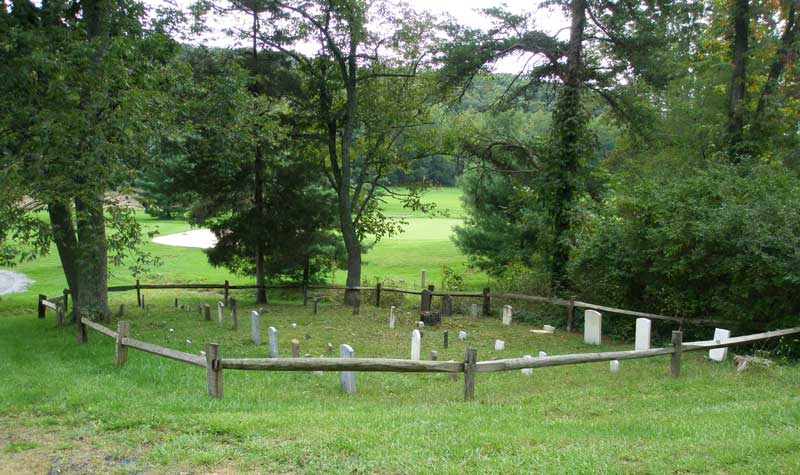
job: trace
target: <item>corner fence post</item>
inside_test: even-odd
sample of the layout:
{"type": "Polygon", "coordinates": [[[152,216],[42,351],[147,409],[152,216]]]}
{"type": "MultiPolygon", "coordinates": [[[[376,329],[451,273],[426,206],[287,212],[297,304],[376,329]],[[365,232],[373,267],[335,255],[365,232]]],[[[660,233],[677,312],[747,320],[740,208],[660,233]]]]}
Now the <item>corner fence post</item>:
{"type": "Polygon", "coordinates": [[[464,388],[463,395],[465,401],[472,401],[474,398],[475,376],[477,359],[477,349],[471,348],[465,348],[464,367],[464,388]]]}
{"type": "Polygon", "coordinates": [[[215,343],[210,343],[206,345],[207,388],[208,395],[214,398],[221,399],[223,396],[223,388],[222,369],[220,363],[220,359],[219,344],[215,343]]]}
{"type": "Polygon", "coordinates": [[[80,343],[88,343],[88,333],[86,325],[83,322],[83,318],[76,314],[75,318],[77,333],[77,341],[80,343]]]}
{"type": "Polygon", "coordinates": [[[674,351],[671,356],[670,367],[671,377],[677,377],[680,375],[681,365],[682,341],[682,331],[672,331],[672,343],[674,351]]]}
{"type": "Polygon", "coordinates": [[[137,306],[142,307],[141,293],[140,280],[136,278],[136,284],[137,302],[137,306]]]}
{"type": "Polygon", "coordinates": [[[56,305],[56,316],[57,324],[58,328],[63,326],[65,312],[62,303],[61,305],[60,303],[56,305]]]}
{"type": "Polygon", "coordinates": [[[566,308],[567,315],[566,328],[567,333],[571,333],[573,331],[574,315],[574,311],[575,307],[574,302],[574,295],[570,299],[568,304],[566,308]]]}
{"type": "Polygon", "coordinates": [[[38,305],[37,309],[38,313],[37,316],[41,319],[45,318],[45,308],[42,302],[48,298],[43,294],[39,294],[38,297],[38,305]]]}
{"type": "Polygon", "coordinates": [[[490,289],[488,288],[484,288],[483,291],[483,316],[487,318],[490,314],[490,289]]]}
{"type": "Polygon", "coordinates": [[[64,296],[63,303],[65,317],[69,312],[69,302],[70,290],[68,289],[63,289],[63,298],[64,296]]]}
{"type": "Polygon", "coordinates": [[[129,336],[130,321],[120,320],[117,325],[117,337],[115,343],[115,366],[118,368],[124,366],[127,361],[128,355],[128,347],[123,344],[123,340],[129,336]]]}

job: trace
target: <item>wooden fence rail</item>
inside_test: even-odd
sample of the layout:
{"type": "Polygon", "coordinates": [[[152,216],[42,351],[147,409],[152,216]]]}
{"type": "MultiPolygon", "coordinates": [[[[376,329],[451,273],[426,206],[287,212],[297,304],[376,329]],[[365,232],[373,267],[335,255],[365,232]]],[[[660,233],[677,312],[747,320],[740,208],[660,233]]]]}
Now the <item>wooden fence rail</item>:
{"type": "MultiPolygon", "coordinates": [[[[436,292],[432,284],[427,290],[417,290],[392,287],[374,286],[357,286],[353,287],[334,285],[273,284],[262,286],[266,289],[295,289],[302,290],[304,295],[304,303],[308,301],[307,290],[343,290],[376,291],[375,305],[380,306],[381,292],[391,292],[421,296],[423,300],[432,297],[465,298],[483,298],[483,315],[487,317],[490,313],[491,299],[516,300],[534,303],[542,303],[566,307],[567,311],[566,326],[568,332],[572,332],[574,311],[576,307],[607,312],[613,314],[634,317],[640,317],[673,322],[683,325],[712,326],[742,326],[743,322],[737,322],[706,318],[687,318],[649,313],[604,306],[576,300],[511,293],[502,293],[492,294],[488,288],[480,292],[459,291],[447,292],[436,292]]],[[[260,289],[259,285],[230,285],[228,281],[223,284],[204,283],[200,284],[142,284],[137,280],[135,285],[112,286],[107,288],[109,292],[116,292],[136,290],[138,305],[142,305],[141,290],[191,289],[224,290],[224,303],[228,303],[229,290],[260,289]]],[[[70,289],[65,289],[63,297],[66,301],[70,289]]],[[[40,307],[40,319],[44,315],[40,307]]],[[[51,303],[56,299],[50,299],[51,303]]]]}
{"type": "Polygon", "coordinates": [[[90,328],[115,340],[115,366],[122,366],[127,361],[127,348],[132,348],[199,367],[205,367],[207,371],[207,390],[211,397],[222,398],[222,375],[224,369],[270,371],[334,371],[349,372],[356,371],[464,373],[464,400],[472,400],[474,396],[475,376],[479,373],[590,363],[617,360],[637,359],[671,355],[670,370],[673,377],[680,375],[680,353],[741,345],[800,333],[800,327],[766,332],[714,341],[682,342],[682,333],[678,331],[673,332],[673,343],[671,347],[641,350],[575,354],[507,359],[477,362],[477,349],[466,348],[464,362],[450,361],[428,361],[376,358],[249,358],[227,359],[220,357],[220,345],[212,342],[206,346],[206,356],[201,356],[170,349],[128,337],[129,322],[120,320],[117,332],[89,319],[81,318],[81,329],[90,328]]]}

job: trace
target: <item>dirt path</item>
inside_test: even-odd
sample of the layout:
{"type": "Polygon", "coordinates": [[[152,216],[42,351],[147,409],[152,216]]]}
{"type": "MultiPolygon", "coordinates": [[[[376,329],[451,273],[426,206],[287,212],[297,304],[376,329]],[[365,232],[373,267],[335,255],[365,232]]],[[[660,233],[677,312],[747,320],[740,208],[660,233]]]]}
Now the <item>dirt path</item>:
{"type": "Polygon", "coordinates": [[[4,295],[14,293],[24,292],[29,284],[33,282],[24,275],[6,270],[0,270],[0,295],[4,295]]]}

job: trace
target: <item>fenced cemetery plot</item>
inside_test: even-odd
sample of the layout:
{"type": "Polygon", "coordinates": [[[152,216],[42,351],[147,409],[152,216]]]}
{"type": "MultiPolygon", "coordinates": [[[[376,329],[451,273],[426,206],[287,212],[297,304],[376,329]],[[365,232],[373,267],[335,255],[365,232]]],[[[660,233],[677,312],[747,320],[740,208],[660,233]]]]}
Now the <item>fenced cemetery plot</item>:
{"type": "MultiPolygon", "coordinates": [[[[479,349],[472,346],[465,331],[459,330],[459,340],[465,342],[463,358],[458,360],[440,361],[437,350],[432,350],[430,360],[421,360],[423,340],[434,335],[433,329],[440,321],[440,313],[433,311],[434,288],[417,291],[402,289],[383,289],[379,286],[358,288],[363,291],[396,291],[420,296],[419,319],[409,333],[409,353],[407,358],[385,358],[355,357],[359,349],[347,342],[337,342],[340,357],[301,355],[301,341],[297,338],[291,338],[291,357],[282,357],[279,351],[280,330],[274,326],[268,326],[268,358],[230,358],[225,356],[226,346],[213,342],[202,344],[201,352],[182,351],[134,338],[129,320],[120,320],[115,330],[83,317],[77,326],[79,341],[87,341],[87,328],[114,339],[114,363],[119,368],[127,363],[129,348],[206,369],[207,394],[215,398],[223,398],[223,375],[231,371],[273,371],[338,372],[342,390],[355,395],[358,372],[425,373],[448,373],[463,378],[463,400],[473,400],[482,373],[520,370],[529,376],[535,368],[603,362],[608,362],[611,373],[620,371],[620,361],[665,356],[669,356],[669,372],[674,377],[681,375],[681,357],[684,352],[709,351],[710,360],[720,361],[726,358],[728,348],[798,334],[800,327],[732,337],[729,330],[717,328],[712,340],[684,342],[682,331],[673,331],[671,345],[651,349],[649,319],[641,317],[630,323],[636,328],[636,341],[633,350],[623,351],[547,354],[541,351],[537,357],[526,355],[521,357],[481,360],[479,349]]],[[[227,323],[227,318],[235,319],[237,303],[227,292],[232,288],[227,283],[222,286],[208,286],[214,289],[223,288],[226,296],[215,304],[217,319],[210,318],[210,304],[199,306],[202,324],[215,326],[220,331],[236,331],[238,327],[227,323]]],[[[587,347],[601,344],[603,315],[594,308],[608,308],[571,300],[568,306],[588,307],[584,313],[584,342],[587,347]]],[[[261,342],[261,325],[270,322],[263,309],[252,311],[249,342],[257,348],[261,342]]],[[[441,295],[444,307],[452,297],[482,297],[484,314],[490,314],[491,294],[486,288],[481,294],[464,292],[441,295]]],[[[527,328],[513,326],[513,307],[505,304],[502,308],[502,325],[527,334],[527,328]]],[[[172,289],[178,286],[144,286],[136,284],[123,290],[137,290],[137,303],[144,308],[142,289],[172,289]]],[[[386,328],[393,328],[397,325],[396,308],[392,306],[387,313],[386,328]]],[[[435,348],[447,348],[449,334],[445,330],[435,348]]],[[[505,350],[505,340],[496,339],[493,346],[496,354],[505,350]]],[[[39,304],[58,311],[61,307],[40,297],[39,304]]],[[[556,328],[547,325],[541,330],[529,330],[541,334],[552,334],[556,328]]],[[[647,315],[642,313],[610,309],[626,315],[647,315]]],[[[568,325],[574,324],[574,315],[568,315],[568,325]]],[[[173,329],[169,329],[170,340],[174,340],[173,329]]],[[[289,328],[296,329],[297,325],[293,322],[289,328]]],[[[329,354],[334,346],[329,341],[329,354]]],[[[180,307],[177,298],[174,307],[180,307]]]]}

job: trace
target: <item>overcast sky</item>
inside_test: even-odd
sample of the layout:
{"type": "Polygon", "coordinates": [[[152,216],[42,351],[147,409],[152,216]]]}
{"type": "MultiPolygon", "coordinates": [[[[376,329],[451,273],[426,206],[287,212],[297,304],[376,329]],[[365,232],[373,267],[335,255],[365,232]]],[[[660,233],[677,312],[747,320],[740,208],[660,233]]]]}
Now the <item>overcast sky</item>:
{"type": "MultiPolygon", "coordinates": [[[[491,26],[491,21],[478,10],[498,6],[505,4],[513,13],[533,12],[535,16],[537,27],[552,34],[556,34],[567,25],[564,16],[560,11],[538,9],[539,0],[507,0],[503,1],[493,0],[406,0],[415,10],[427,10],[437,14],[447,13],[465,25],[486,29],[491,26]]],[[[515,57],[507,58],[496,65],[495,70],[501,72],[515,73],[524,67],[528,60],[527,56],[522,55],[515,57]]],[[[203,43],[216,46],[233,45],[234,41],[219,31],[204,38],[203,43]]],[[[152,7],[177,4],[184,8],[193,2],[193,0],[144,0],[146,4],[152,7]]],[[[249,27],[249,20],[242,17],[242,27],[249,27]]],[[[226,26],[240,26],[235,23],[226,26]]]]}

